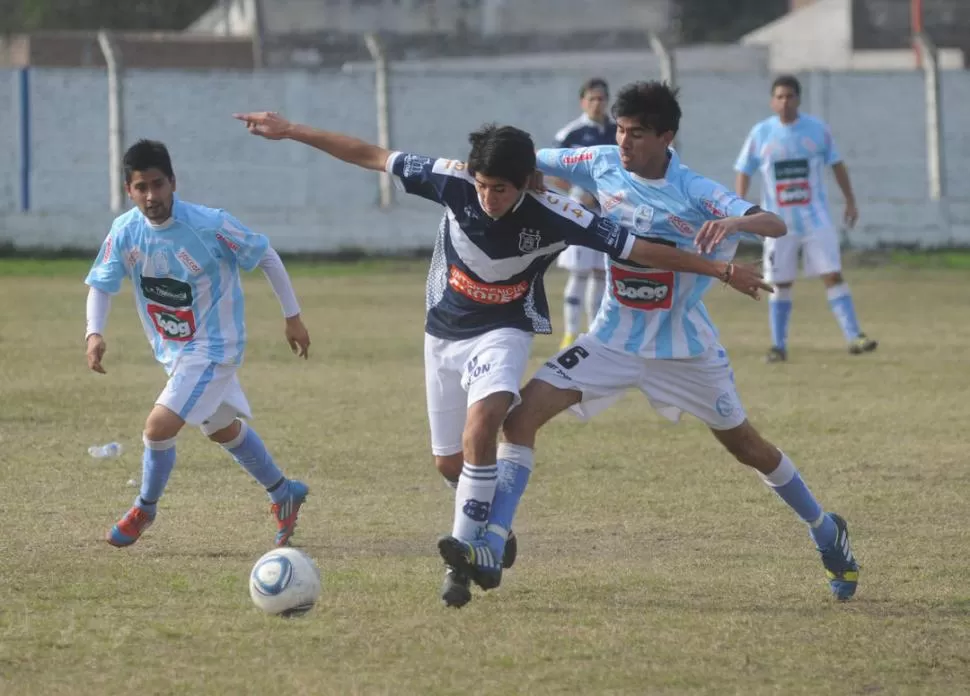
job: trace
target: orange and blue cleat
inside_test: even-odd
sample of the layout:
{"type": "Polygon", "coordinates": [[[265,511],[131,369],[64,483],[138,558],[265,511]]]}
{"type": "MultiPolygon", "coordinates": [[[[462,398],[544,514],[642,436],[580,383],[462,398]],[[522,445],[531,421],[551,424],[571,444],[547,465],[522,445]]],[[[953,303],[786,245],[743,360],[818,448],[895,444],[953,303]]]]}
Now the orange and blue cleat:
{"type": "Polygon", "coordinates": [[[135,543],[154,521],[156,515],[147,512],[138,506],[133,506],[109,531],[105,540],[114,547],[124,547],[135,543]]]}
{"type": "Polygon", "coordinates": [[[271,511],[277,521],[278,529],[275,541],[277,547],[287,546],[291,537],[294,533],[300,508],[305,501],[309,490],[306,484],[297,480],[289,480],[288,485],[288,495],[283,501],[271,504],[271,511]]]}

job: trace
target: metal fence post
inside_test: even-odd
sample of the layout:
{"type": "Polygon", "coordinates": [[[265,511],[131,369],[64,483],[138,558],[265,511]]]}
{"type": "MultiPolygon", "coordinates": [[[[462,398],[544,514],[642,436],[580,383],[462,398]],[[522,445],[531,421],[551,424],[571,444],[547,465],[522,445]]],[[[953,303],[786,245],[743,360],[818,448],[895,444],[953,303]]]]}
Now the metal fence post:
{"type": "Polygon", "coordinates": [[[945,196],[945,189],[942,144],[942,118],[938,56],[936,46],[925,32],[920,32],[914,36],[925,78],[926,140],[929,189],[930,200],[940,202],[945,196]]]}
{"type": "Polygon", "coordinates": [[[19,117],[20,169],[20,208],[22,212],[29,212],[31,204],[30,188],[31,178],[31,121],[30,98],[30,75],[29,68],[25,67],[20,69],[17,82],[17,89],[20,108],[19,117]]]}
{"type": "MultiPolygon", "coordinates": [[[[375,65],[375,94],[377,115],[378,143],[380,147],[390,150],[391,144],[389,70],[384,48],[377,34],[370,33],[365,36],[365,43],[375,65]]],[[[379,203],[381,208],[387,208],[391,206],[393,201],[393,189],[390,175],[386,172],[381,172],[379,176],[379,203]]]]}
{"type": "Polygon", "coordinates": [[[120,213],[124,208],[125,192],[124,187],[123,166],[124,138],[122,69],[120,52],[112,36],[106,30],[98,31],[98,42],[106,62],[108,83],[109,171],[110,193],[110,205],[112,213],[120,213]]]}
{"type": "MultiPolygon", "coordinates": [[[[672,89],[676,89],[676,62],[673,50],[654,32],[648,32],[650,45],[652,50],[657,57],[660,63],[660,74],[661,80],[669,85],[672,89]]],[[[680,152],[683,144],[678,133],[671,145],[680,152]]]]}

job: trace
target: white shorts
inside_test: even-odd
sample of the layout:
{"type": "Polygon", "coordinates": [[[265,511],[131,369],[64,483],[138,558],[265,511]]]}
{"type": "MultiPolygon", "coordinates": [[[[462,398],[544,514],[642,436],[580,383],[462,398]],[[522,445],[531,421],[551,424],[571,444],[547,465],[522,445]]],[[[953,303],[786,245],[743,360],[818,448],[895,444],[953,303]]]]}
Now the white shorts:
{"type": "Polygon", "coordinates": [[[609,265],[609,257],[603,252],[580,246],[570,245],[557,257],[557,267],[576,273],[590,273],[594,271],[606,271],[609,265]]]}
{"type": "Polygon", "coordinates": [[[795,281],[798,276],[798,263],[799,251],[802,255],[803,273],[807,278],[841,271],[841,256],[839,235],[833,227],[815,229],[804,235],[788,234],[780,238],[765,238],[763,245],[764,276],[768,282],[787,284],[795,281]]]}
{"type": "Polygon", "coordinates": [[[462,437],[468,407],[494,393],[509,392],[513,394],[513,406],[520,402],[520,389],[528,362],[533,334],[516,329],[501,328],[473,338],[459,341],[442,339],[425,334],[425,368],[427,403],[431,432],[432,452],[438,456],[448,456],[462,451],[462,437]]]}
{"type": "Polygon", "coordinates": [[[685,359],[650,359],[608,348],[593,336],[584,334],[573,344],[545,363],[534,377],[561,389],[573,389],[582,392],[582,400],[570,409],[582,419],[586,420],[606,409],[620,398],[627,389],[636,388],[644,393],[656,411],[676,423],[683,412],[690,413],[715,430],[728,430],[741,425],[747,418],[736,389],[733,372],[726,352],[719,344],[700,357],[685,359]]]}
{"type": "Polygon", "coordinates": [[[237,367],[233,365],[225,365],[199,360],[188,359],[178,361],[164,389],[155,402],[174,412],[190,425],[201,425],[214,414],[224,404],[234,408],[240,417],[250,418],[251,414],[249,405],[237,376],[237,367]]]}

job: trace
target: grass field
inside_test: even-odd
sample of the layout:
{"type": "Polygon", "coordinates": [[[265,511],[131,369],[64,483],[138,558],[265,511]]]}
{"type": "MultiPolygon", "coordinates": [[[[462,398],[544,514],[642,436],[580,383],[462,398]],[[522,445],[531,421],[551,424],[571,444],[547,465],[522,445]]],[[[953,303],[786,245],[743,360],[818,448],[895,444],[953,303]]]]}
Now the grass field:
{"type": "MultiPolygon", "coordinates": [[[[537,470],[520,512],[520,560],[500,587],[457,613],[438,605],[441,569],[433,541],[450,528],[452,500],[429,460],[422,373],[423,263],[409,262],[294,268],[313,344],[309,363],[290,356],[276,302],[260,273],[248,278],[250,346],[241,376],[256,414],[253,422],[287,472],[313,486],[296,539],[322,566],[325,591],[316,609],[300,620],[264,617],[249,602],[246,577],[253,562],[270,547],[274,529],[263,492],[219,448],[188,429],[179,440],[179,460],[154,527],[131,549],[111,549],[102,536],[137,493],[127,480],[140,477],[140,430],[165,376],[149,354],[127,287],[115,302],[107,333],[106,377],[86,372],[82,348],[85,262],[0,262],[0,524],[0,694],[762,694],[970,693],[970,469],[967,458],[968,270],[899,264],[849,273],[864,325],[883,345],[870,356],[849,357],[818,284],[796,285],[789,364],[768,366],[760,360],[767,343],[766,307],[716,288],[708,301],[734,362],[741,393],[753,422],[791,456],[824,504],[847,517],[863,567],[858,597],[847,605],[833,602],[804,526],[756,478],[728,457],[696,420],[668,425],[635,393],[589,425],[557,418],[540,437],[537,470]],[[86,446],[115,439],[128,448],[119,460],[90,460],[86,446]]],[[[537,340],[534,364],[555,349],[556,336],[537,340]]],[[[563,276],[551,275],[554,304],[563,276]]]]}

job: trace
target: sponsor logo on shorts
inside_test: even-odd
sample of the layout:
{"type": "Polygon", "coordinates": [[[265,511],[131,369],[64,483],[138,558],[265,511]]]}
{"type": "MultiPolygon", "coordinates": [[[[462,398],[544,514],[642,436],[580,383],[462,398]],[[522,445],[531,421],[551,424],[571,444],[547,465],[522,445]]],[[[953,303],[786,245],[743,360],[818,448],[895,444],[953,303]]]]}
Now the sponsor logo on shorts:
{"type": "Polygon", "coordinates": [[[735,401],[732,395],[727,392],[723,392],[717,399],[715,403],[715,408],[718,414],[723,418],[729,418],[735,411],[735,401]]]}
{"type": "Polygon", "coordinates": [[[142,293],[146,299],[172,308],[189,307],[193,304],[192,288],[188,283],[170,278],[161,278],[141,276],[140,284],[142,293]]]}
{"type": "Polygon", "coordinates": [[[668,215],[668,221],[672,227],[673,227],[681,234],[688,237],[692,237],[695,233],[694,228],[685,220],[675,215],[668,215]]]}
{"type": "Polygon", "coordinates": [[[470,384],[479,378],[491,372],[491,363],[485,363],[479,364],[479,357],[475,355],[468,363],[466,367],[466,376],[467,384],[470,384]]]}
{"type": "Polygon", "coordinates": [[[202,273],[202,268],[190,254],[183,248],[176,253],[176,257],[188,271],[196,275],[202,273]]]}
{"type": "Polygon", "coordinates": [[[490,508],[490,503],[471,499],[465,501],[462,509],[464,514],[471,519],[477,522],[483,522],[488,519],[490,508]]]}
{"type": "Polygon", "coordinates": [[[545,367],[552,371],[559,377],[563,379],[568,381],[572,381],[572,379],[566,371],[554,362],[550,360],[544,363],[545,367]]]}
{"type": "Polygon", "coordinates": [[[189,341],[195,333],[195,324],[194,315],[191,310],[179,310],[154,304],[149,304],[146,309],[156,329],[164,339],[175,341],[189,341]]]}
{"type": "Polygon", "coordinates": [[[650,311],[655,310],[669,310],[672,305],[674,290],[674,273],[670,271],[639,271],[622,268],[615,264],[611,268],[610,276],[613,295],[620,304],[631,308],[650,311]]]}
{"type": "Polygon", "coordinates": [[[453,290],[477,303],[486,304],[507,304],[518,300],[525,296],[529,288],[529,282],[524,280],[514,285],[504,285],[484,283],[473,279],[456,266],[452,265],[450,269],[448,283],[453,290]]]}
{"type": "Polygon", "coordinates": [[[575,154],[566,154],[562,156],[562,165],[574,165],[586,161],[591,161],[594,157],[594,153],[588,150],[587,151],[575,154]]]}

